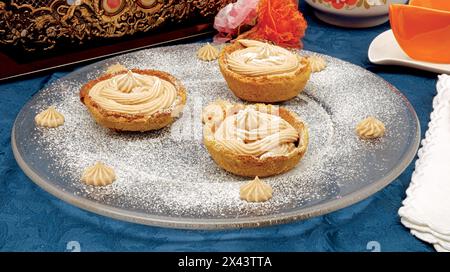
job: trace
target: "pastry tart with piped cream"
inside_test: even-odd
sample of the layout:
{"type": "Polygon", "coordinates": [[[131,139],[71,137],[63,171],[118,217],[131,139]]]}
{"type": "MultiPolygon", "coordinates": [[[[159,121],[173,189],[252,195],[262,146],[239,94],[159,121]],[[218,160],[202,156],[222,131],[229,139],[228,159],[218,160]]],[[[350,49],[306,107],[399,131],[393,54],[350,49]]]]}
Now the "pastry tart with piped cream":
{"type": "Polygon", "coordinates": [[[80,95],[81,100],[86,106],[97,123],[105,127],[119,131],[147,131],[160,129],[172,123],[181,112],[186,102],[186,90],[180,81],[171,75],[165,72],[154,70],[143,70],[134,69],[130,70],[121,70],[110,73],[107,73],[100,77],[87,83],[81,88],[80,95]]]}
{"type": "Polygon", "coordinates": [[[298,95],[304,88],[310,77],[311,71],[308,59],[284,48],[264,42],[254,40],[240,39],[223,49],[219,57],[219,62],[220,70],[228,85],[235,95],[241,99],[253,102],[278,102],[288,100],[298,95]]]}
{"type": "Polygon", "coordinates": [[[260,104],[248,105],[234,104],[224,101],[217,101],[204,108],[202,116],[204,125],[203,130],[203,138],[205,146],[216,163],[222,168],[237,175],[252,177],[257,176],[264,177],[279,174],[290,170],[296,166],[307,150],[308,140],[308,129],[296,114],[285,108],[272,105],[260,104]]]}

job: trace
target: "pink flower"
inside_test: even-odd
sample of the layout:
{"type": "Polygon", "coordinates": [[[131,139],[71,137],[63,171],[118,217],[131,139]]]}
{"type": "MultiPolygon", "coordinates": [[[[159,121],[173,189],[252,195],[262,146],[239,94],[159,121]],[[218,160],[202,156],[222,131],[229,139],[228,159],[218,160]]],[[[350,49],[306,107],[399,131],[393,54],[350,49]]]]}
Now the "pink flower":
{"type": "Polygon", "coordinates": [[[214,28],[218,30],[222,35],[226,34],[226,36],[237,34],[239,27],[243,25],[248,25],[253,24],[256,18],[257,14],[256,10],[259,0],[238,0],[237,2],[228,4],[228,5],[221,9],[215,18],[214,24],[214,28]]]}

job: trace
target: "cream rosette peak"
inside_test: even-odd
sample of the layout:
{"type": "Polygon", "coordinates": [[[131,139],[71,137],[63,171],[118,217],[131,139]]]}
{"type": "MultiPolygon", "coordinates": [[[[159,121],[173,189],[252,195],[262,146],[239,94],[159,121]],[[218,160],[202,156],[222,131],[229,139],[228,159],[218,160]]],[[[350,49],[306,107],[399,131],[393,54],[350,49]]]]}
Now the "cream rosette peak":
{"type": "Polygon", "coordinates": [[[209,43],[206,44],[199,49],[197,53],[197,57],[201,60],[206,61],[211,61],[217,59],[219,56],[219,50],[213,46],[209,43]]]}
{"type": "Polygon", "coordinates": [[[269,105],[247,106],[241,105],[221,104],[212,104],[205,108],[204,116],[204,120],[206,124],[210,123],[210,128],[213,132],[213,136],[217,142],[225,148],[237,154],[248,155],[254,156],[263,159],[267,157],[287,155],[296,148],[296,144],[300,138],[298,131],[289,123],[279,116],[278,111],[278,107],[269,105]]]}
{"type": "Polygon", "coordinates": [[[363,120],[356,126],[355,131],[360,138],[363,139],[375,139],[384,136],[386,128],[385,127],[384,123],[372,116],[370,116],[363,120]]]}
{"type": "Polygon", "coordinates": [[[55,128],[64,124],[65,119],[63,115],[59,112],[58,112],[54,106],[50,106],[50,107],[36,115],[35,117],[35,121],[36,125],[44,127],[55,128]]]}
{"type": "Polygon", "coordinates": [[[136,114],[148,116],[164,110],[170,109],[176,102],[178,97],[176,87],[171,83],[156,76],[136,73],[129,70],[125,73],[116,75],[106,80],[101,81],[94,85],[90,91],[89,95],[93,101],[101,106],[105,110],[119,113],[136,115],[136,114]]]}
{"type": "Polygon", "coordinates": [[[272,198],[273,191],[272,187],[268,184],[260,180],[258,176],[257,175],[254,179],[245,184],[240,187],[240,199],[245,200],[248,202],[263,202],[268,200],[272,198]]]}
{"type": "Polygon", "coordinates": [[[81,180],[83,182],[88,185],[99,186],[104,186],[112,184],[116,179],[116,175],[114,169],[108,166],[103,163],[98,161],[93,165],[85,169],[85,170],[82,175],[81,180]]]}
{"type": "Polygon", "coordinates": [[[251,76],[284,75],[294,73],[304,66],[301,61],[301,57],[297,54],[286,49],[278,46],[263,42],[254,40],[241,39],[237,41],[245,48],[234,51],[227,55],[228,70],[229,69],[234,72],[242,75],[251,76]]]}

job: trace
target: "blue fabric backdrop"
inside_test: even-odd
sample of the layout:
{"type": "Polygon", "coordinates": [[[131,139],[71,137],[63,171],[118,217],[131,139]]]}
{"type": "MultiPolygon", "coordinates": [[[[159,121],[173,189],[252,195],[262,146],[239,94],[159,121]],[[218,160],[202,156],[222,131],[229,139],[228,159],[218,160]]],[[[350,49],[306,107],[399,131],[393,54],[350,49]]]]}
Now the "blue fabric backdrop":
{"type": "MultiPolygon", "coordinates": [[[[60,78],[70,71],[61,71],[43,76],[0,84],[0,251],[64,251],[73,244],[79,244],[82,251],[369,251],[371,241],[380,246],[381,251],[433,251],[432,247],[416,239],[400,223],[397,212],[405,195],[405,191],[410,181],[413,164],[397,179],[388,187],[362,202],[333,213],[303,221],[264,228],[223,231],[200,231],[178,230],[151,227],[118,221],[81,210],[59,200],[40,189],[25,176],[14,160],[10,145],[10,134],[14,119],[21,108],[34,94],[51,81],[60,78]]],[[[370,42],[380,33],[389,28],[388,24],[370,29],[356,30],[343,29],[324,24],[314,17],[310,8],[303,4],[302,9],[308,21],[309,26],[304,43],[306,49],[334,56],[361,66],[379,75],[400,89],[408,98],[418,113],[423,134],[427,127],[431,110],[432,99],[435,94],[436,74],[399,67],[374,66],[367,60],[367,52],[370,42]]]]}

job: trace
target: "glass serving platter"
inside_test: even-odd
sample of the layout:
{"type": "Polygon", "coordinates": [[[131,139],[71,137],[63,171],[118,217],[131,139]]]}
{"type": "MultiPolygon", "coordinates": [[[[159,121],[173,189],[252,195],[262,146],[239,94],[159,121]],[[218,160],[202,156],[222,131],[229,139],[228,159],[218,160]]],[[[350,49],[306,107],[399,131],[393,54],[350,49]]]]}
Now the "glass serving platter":
{"type": "Polygon", "coordinates": [[[29,178],[44,189],[62,200],[89,211],[118,219],[144,224],[176,228],[209,229],[251,227],[282,223],[324,214],[345,207],[368,197],[392,182],[413,160],[420,142],[420,127],[415,111],[405,97],[392,85],[369,71],[338,59],[302,50],[303,55],[320,55],[328,61],[326,70],[313,74],[303,93],[293,100],[279,104],[297,113],[309,127],[310,142],[306,155],[294,169],[286,173],[263,179],[273,187],[273,199],[263,203],[248,203],[239,199],[239,187],[250,179],[236,176],[221,169],[212,160],[202,142],[201,109],[218,98],[241,103],[229,90],[219,70],[217,62],[202,62],[196,56],[200,43],[148,49],[116,57],[87,66],[53,82],[35,95],[23,108],[18,115],[12,131],[12,145],[17,162],[29,178]],[[99,76],[111,65],[119,62],[129,68],[156,69],[169,72],[183,82],[188,92],[187,104],[180,118],[169,127],[155,132],[137,133],[118,133],[98,126],[79,99],[79,89],[85,83],[99,76]],[[102,161],[115,169],[118,178],[112,185],[103,187],[88,186],[79,181],[83,170],[97,161],[102,161]],[[359,140],[354,131],[356,124],[368,116],[375,116],[386,124],[387,133],[383,138],[373,141],[359,140]],[[34,115],[53,104],[65,117],[65,124],[55,129],[40,128],[34,125],[34,115]]]}

